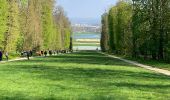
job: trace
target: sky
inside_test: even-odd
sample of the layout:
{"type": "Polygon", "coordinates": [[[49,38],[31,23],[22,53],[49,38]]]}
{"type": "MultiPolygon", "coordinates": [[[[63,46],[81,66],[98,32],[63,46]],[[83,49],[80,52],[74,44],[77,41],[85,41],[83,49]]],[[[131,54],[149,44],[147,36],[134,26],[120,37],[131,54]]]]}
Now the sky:
{"type": "Polygon", "coordinates": [[[81,18],[92,19],[96,19],[100,20],[101,16],[106,10],[113,5],[116,5],[114,4],[118,1],[116,0],[57,0],[57,5],[61,5],[64,9],[65,10],[68,17],[71,18],[81,18]]]}

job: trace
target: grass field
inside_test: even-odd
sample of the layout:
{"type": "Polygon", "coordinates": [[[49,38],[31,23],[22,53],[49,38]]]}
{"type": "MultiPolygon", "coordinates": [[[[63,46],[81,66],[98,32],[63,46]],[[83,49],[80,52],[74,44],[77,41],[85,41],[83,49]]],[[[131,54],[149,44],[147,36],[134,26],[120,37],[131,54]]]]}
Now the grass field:
{"type": "Polygon", "coordinates": [[[123,57],[126,59],[127,59],[131,60],[136,61],[143,64],[150,65],[150,66],[163,69],[168,70],[170,71],[170,63],[163,61],[154,60],[148,59],[146,60],[142,58],[136,58],[138,59],[127,57],[123,57]]]}
{"type": "Polygon", "coordinates": [[[155,73],[132,65],[123,62],[115,59],[104,56],[95,52],[89,51],[80,52],[71,54],[55,56],[44,58],[36,58],[29,61],[23,61],[13,62],[2,64],[0,64],[0,100],[6,99],[11,100],[15,99],[16,100],[20,99],[21,100],[146,100],[144,99],[153,100],[168,100],[170,97],[170,77],[155,73]]]}

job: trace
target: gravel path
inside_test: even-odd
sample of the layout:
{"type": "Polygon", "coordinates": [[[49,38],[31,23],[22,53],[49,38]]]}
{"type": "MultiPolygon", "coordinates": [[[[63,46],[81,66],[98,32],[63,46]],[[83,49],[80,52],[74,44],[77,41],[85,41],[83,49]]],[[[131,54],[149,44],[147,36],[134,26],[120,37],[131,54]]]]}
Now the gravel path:
{"type": "Polygon", "coordinates": [[[165,75],[170,76],[170,71],[158,68],[157,68],[150,66],[146,65],[133,61],[124,59],[116,56],[107,54],[105,53],[100,53],[103,54],[109,57],[121,60],[122,61],[135,65],[146,69],[149,70],[155,71],[156,73],[160,73],[165,75]]]}

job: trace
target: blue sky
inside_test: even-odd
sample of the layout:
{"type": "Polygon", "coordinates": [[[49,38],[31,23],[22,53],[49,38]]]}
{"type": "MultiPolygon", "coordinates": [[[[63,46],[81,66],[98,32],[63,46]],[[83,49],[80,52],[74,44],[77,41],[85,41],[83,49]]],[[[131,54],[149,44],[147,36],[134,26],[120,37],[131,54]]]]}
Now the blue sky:
{"type": "Polygon", "coordinates": [[[68,17],[71,18],[87,18],[100,19],[101,16],[105,11],[107,9],[112,5],[113,5],[118,1],[116,0],[57,0],[57,5],[61,5],[64,8],[66,12],[68,17]]]}

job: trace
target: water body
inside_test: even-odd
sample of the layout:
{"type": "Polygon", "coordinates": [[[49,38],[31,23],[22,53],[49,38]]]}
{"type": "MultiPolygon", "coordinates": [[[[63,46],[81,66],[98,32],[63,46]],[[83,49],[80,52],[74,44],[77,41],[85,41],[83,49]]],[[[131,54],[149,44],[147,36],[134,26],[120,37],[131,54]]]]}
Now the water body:
{"type": "Polygon", "coordinates": [[[92,44],[96,44],[94,43],[89,43],[87,40],[87,44],[88,44],[90,45],[83,46],[82,47],[82,43],[80,43],[75,42],[76,39],[100,39],[101,35],[100,33],[73,33],[73,38],[75,43],[76,43],[76,45],[77,46],[73,46],[73,49],[76,50],[96,50],[96,49],[100,50],[100,46],[91,45],[92,44]],[[77,45],[77,44],[81,44],[79,45],[77,45]]]}
{"type": "Polygon", "coordinates": [[[76,39],[100,39],[101,35],[100,33],[73,33],[73,38],[76,39]]]}
{"type": "Polygon", "coordinates": [[[99,51],[100,49],[100,47],[98,46],[74,46],[73,49],[76,50],[97,50],[97,47],[99,51]]]}

